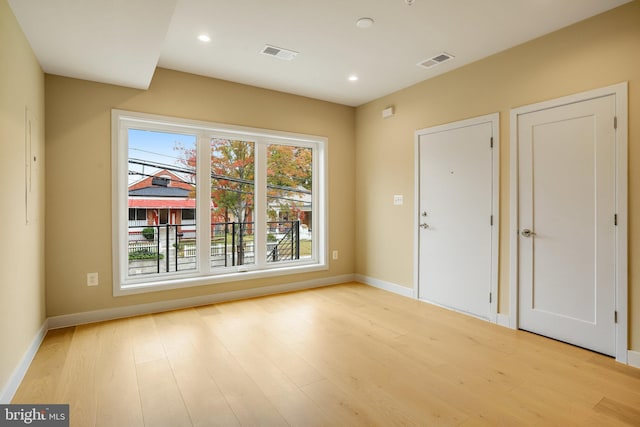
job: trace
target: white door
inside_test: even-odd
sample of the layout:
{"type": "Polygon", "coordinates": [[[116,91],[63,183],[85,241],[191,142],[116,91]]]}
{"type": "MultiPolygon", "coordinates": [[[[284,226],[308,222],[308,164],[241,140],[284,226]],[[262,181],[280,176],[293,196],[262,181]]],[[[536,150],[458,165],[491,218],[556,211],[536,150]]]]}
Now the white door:
{"type": "Polygon", "coordinates": [[[492,140],[497,123],[497,114],[494,121],[476,120],[470,126],[468,121],[451,126],[428,129],[418,134],[419,166],[419,238],[418,297],[427,301],[490,320],[495,299],[492,295],[494,272],[494,236],[492,223],[498,217],[492,217],[494,206],[494,151],[492,140]]]}
{"type": "Polygon", "coordinates": [[[614,320],[615,298],[615,133],[614,129],[615,95],[603,97],[524,114],[518,116],[519,234],[519,328],[537,333],[610,355],[615,355],[615,325],[614,320]]]}

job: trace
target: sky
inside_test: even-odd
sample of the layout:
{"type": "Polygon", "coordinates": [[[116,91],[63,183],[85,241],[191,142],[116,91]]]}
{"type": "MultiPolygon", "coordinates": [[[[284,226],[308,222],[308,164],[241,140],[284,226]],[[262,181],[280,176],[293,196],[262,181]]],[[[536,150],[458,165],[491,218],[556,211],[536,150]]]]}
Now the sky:
{"type": "MultiPolygon", "coordinates": [[[[183,167],[185,166],[179,163],[181,152],[175,149],[179,144],[187,148],[195,148],[197,136],[190,135],[130,129],[128,132],[128,157],[131,159],[137,159],[170,165],[183,167]]],[[[129,171],[142,172],[148,175],[156,173],[159,169],[148,166],[129,164],[129,171]]],[[[134,175],[129,175],[129,185],[144,178],[146,176],[134,175]]]]}

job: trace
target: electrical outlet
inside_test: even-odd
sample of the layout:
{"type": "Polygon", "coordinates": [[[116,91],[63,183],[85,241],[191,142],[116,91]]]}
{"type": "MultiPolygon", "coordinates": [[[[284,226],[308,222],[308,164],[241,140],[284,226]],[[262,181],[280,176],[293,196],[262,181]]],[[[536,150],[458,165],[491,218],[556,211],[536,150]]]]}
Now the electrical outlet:
{"type": "Polygon", "coordinates": [[[403,195],[394,195],[393,198],[393,204],[396,205],[403,205],[403,195]]]}
{"type": "Polygon", "coordinates": [[[87,273],[87,286],[98,286],[99,284],[99,276],[97,272],[93,273],[87,273]]]}
{"type": "Polygon", "coordinates": [[[339,256],[338,250],[333,250],[332,255],[332,259],[334,260],[338,260],[339,256]]]}

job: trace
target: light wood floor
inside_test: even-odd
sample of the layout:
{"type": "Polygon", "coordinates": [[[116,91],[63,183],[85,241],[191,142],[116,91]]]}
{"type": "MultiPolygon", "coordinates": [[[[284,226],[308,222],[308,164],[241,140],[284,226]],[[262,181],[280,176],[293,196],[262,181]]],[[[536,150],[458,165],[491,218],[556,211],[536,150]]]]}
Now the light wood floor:
{"type": "Polygon", "coordinates": [[[640,370],[619,364],[610,358],[525,332],[515,331],[359,284],[350,284],[49,331],[12,403],[70,403],[72,426],[211,426],[216,425],[377,426],[410,425],[423,426],[547,426],[617,426],[640,425],[640,370]]]}

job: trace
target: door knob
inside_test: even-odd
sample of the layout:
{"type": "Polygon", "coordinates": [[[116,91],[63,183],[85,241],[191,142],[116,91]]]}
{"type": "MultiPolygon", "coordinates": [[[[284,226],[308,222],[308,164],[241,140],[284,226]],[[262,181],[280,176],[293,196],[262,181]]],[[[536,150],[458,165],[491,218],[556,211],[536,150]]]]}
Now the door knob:
{"type": "Polygon", "coordinates": [[[521,233],[522,236],[525,237],[531,237],[536,235],[536,233],[528,229],[523,229],[521,233]]]}
{"type": "Polygon", "coordinates": [[[423,223],[419,225],[421,228],[425,229],[429,228],[429,225],[427,223],[423,223]]]}

